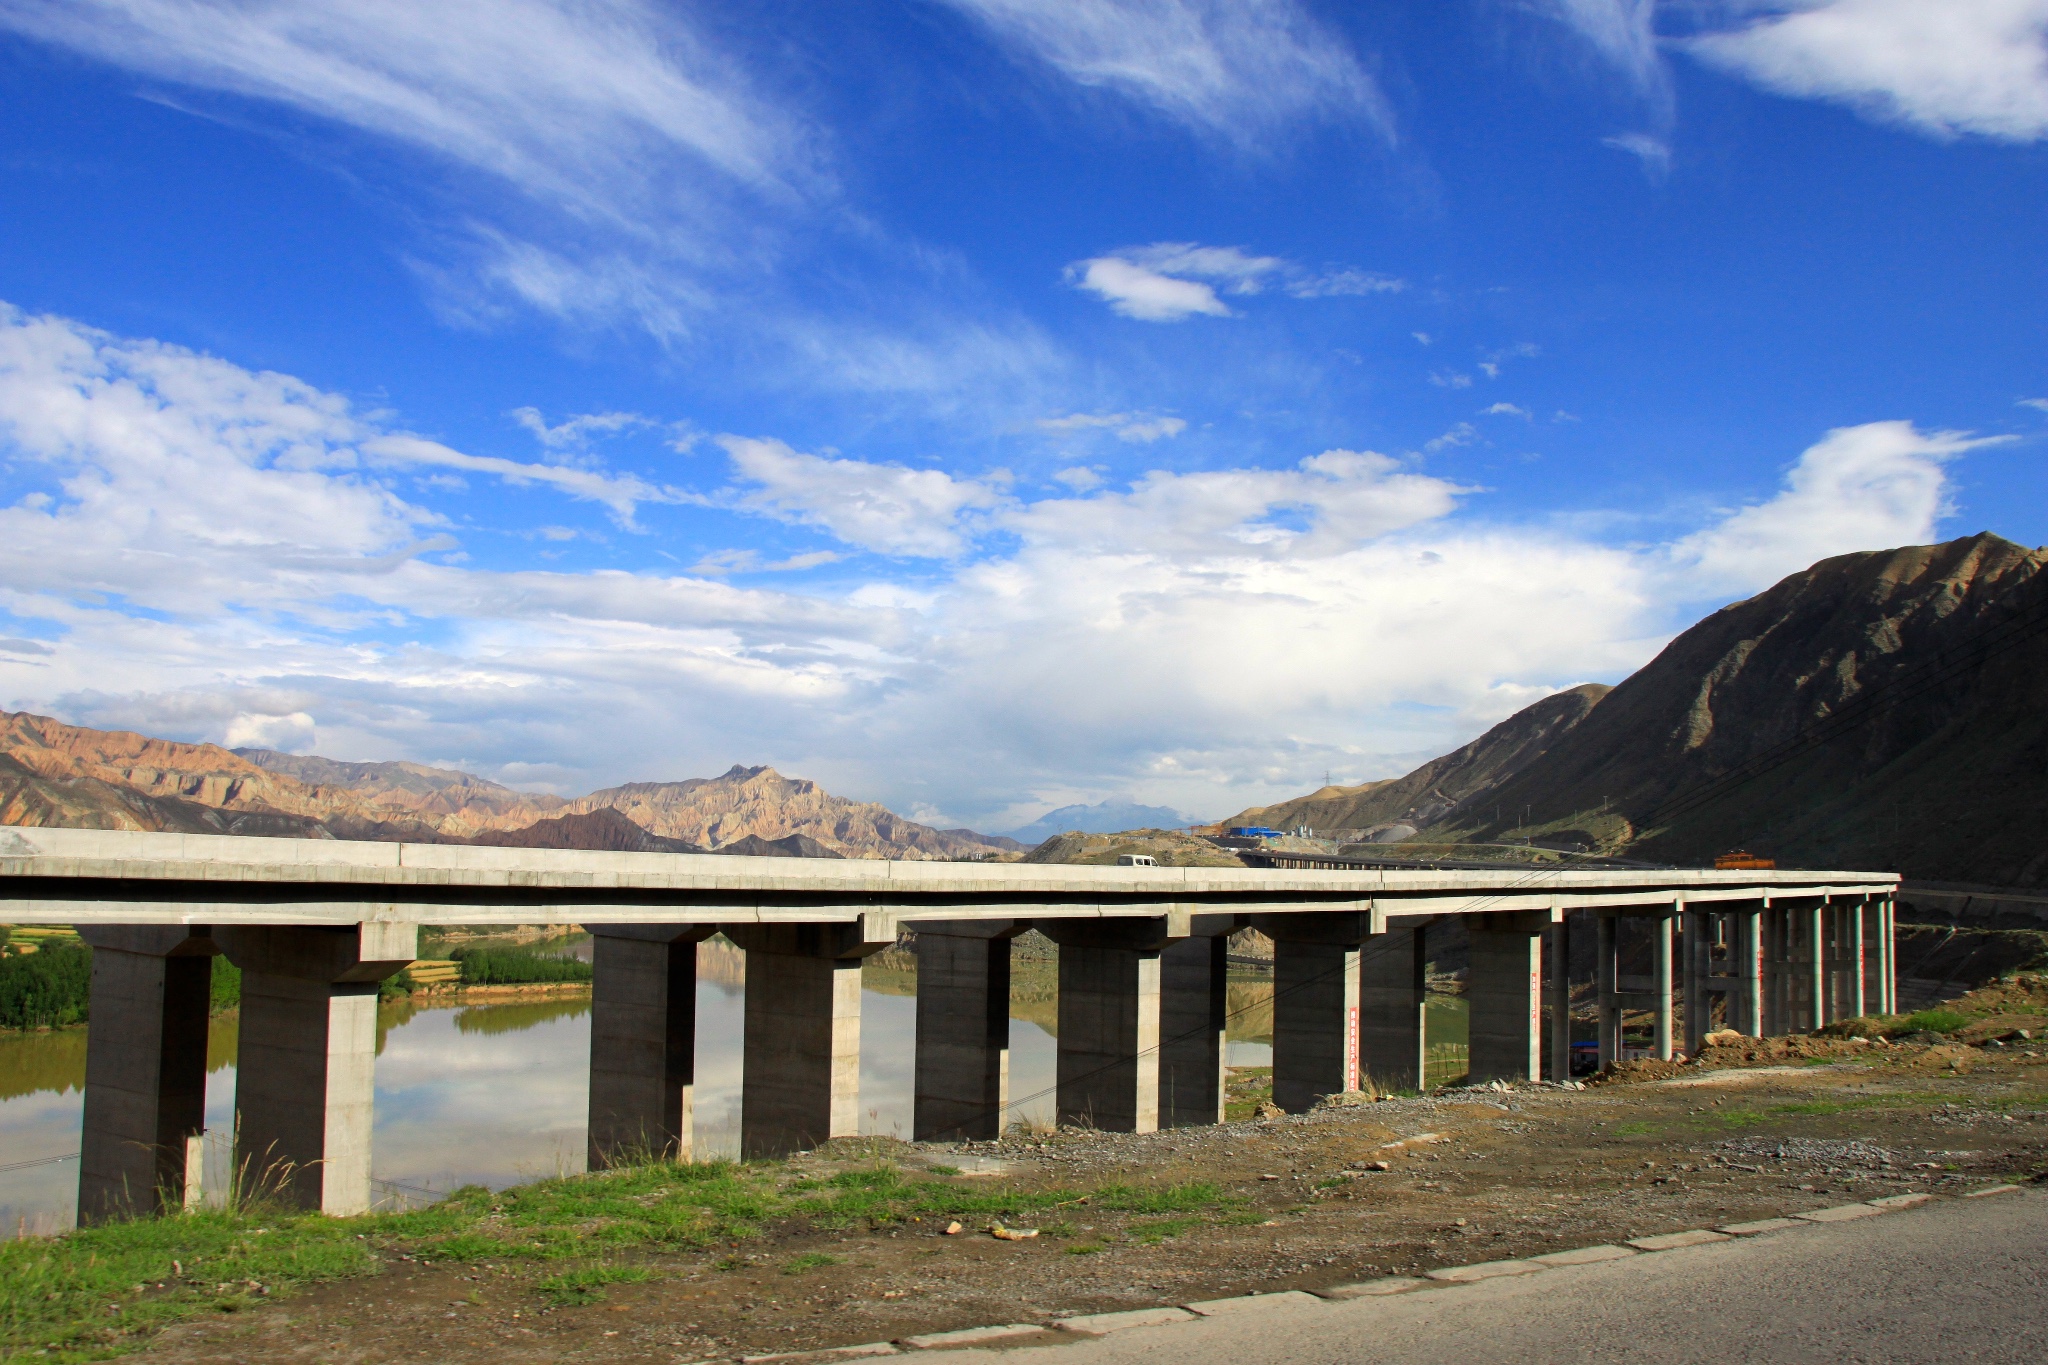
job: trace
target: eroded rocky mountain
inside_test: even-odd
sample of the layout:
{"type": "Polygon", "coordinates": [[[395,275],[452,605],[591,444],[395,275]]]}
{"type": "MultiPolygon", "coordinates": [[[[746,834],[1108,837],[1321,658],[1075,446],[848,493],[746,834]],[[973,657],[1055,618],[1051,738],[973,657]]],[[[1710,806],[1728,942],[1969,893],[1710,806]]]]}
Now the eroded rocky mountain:
{"type": "Polygon", "coordinates": [[[977,858],[1014,851],[1015,843],[962,830],[941,831],[900,817],[878,804],[835,797],[808,780],[786,778],[771,768],[736,766],[721,777],[665,783],[634,783],[572,799],[522,793],[464,772],[409,763],[350,763],[257,749],[233,750],[71,725],[26,713],[0,713],[0,824],[676,852],[694,851],[907,859],[977,858]]]}

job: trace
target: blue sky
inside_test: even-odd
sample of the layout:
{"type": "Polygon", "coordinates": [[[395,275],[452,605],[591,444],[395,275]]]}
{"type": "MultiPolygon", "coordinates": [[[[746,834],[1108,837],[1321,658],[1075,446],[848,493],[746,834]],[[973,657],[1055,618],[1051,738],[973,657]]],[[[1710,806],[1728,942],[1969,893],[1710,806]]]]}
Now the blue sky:
{"type": "Polygon", "coordinates": [[[1129,798],[1209,817],[1319,784],[1396,774],[1558,686],[1623,677],[1696,616],[1827,555],[1984,530],[2042,543],[2048,0],[1395,0],[858,0],[718,6],[637,1],[0,0],[0,705],[183,738],[445,763],[561,792],[765,762],[927,819],[1003,830],[1066,803],[1129,798]]]}

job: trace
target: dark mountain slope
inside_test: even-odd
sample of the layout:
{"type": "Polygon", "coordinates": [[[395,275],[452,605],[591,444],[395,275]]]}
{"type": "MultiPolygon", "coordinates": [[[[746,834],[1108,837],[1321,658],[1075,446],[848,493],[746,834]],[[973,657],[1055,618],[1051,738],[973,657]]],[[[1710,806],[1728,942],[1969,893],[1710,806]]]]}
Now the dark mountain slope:
{"type": "Polygon", "coordinates": [[[1986,533],[1946,543],[1834,557],[1699,622],[1606,697],[1587,719],[1493,793],[1508,819],[1492,823],[1490,810],[1471,806],[1432,833],[1482,839],[1584,830],[1605,848],[1694,863],[1737,844],[1800,865],[1897,869],[1915,878],[2036,885],[2048,874],[2048,632],[1975,664],[1938,687],[1896,686],[1946,659],[1959,659],[1984,631],[2015,622],[2048,619],[2044,555],[1986,533]],[[1828,741],[1685,810],[1708,784],[1772,753],[1847,706],[1869,715],[1828,741]],[[1533,812],[1527,829],[1517,817],[1525,802],[1533,812]]]}

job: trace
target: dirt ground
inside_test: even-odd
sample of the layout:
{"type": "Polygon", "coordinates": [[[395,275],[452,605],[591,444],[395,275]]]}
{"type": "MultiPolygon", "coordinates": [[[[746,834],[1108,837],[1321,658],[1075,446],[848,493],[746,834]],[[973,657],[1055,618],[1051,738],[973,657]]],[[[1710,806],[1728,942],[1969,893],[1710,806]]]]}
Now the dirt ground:
{"type": "MultiPolygon", "coordinates": [[[[1644,1064],[1590,1087],[1453,1092],[1139,1136],[1063,1133],[969,1145],[859,1143],[790,1162],[790,1178],[811,1178],[882,1161],[958,1183],[1086,1190],[1119,1181],[1147,1190],[1183,1186],[1182,1209],[1113,1212],[1077,1201],[1040,1220],[1036,1238],[1000,1241],[979,1224],[949,1235],[933,1221],[847,1232],[788,1226],[725,1248],[634,1259],[646,1281],[610,1285],[573,1304],[541,1291],[546,1266],[388,1263],[382,1273],[165,1332],[145,1355],[154,1361],[346,1362],[694,1361],[851,1345],[943,1330],[1345,1282],[1771,1216],[1913,1190],[1952,1193],[2005,1181],[2048,1180],[2048,1043],[2014,1038],[2000,1046],[1888,1044],[1848,1038],[1798,1038],[1710,1052],[1699,1065],[1644,1064]],[[1190,1202],[1189,1182],[1217,1187],[1190,1202]]],[[[1969,1032],[1986,1036],[2044,1022],[2031,1001],[2014,1000],[2014,1011],[1969,1032]]]]}

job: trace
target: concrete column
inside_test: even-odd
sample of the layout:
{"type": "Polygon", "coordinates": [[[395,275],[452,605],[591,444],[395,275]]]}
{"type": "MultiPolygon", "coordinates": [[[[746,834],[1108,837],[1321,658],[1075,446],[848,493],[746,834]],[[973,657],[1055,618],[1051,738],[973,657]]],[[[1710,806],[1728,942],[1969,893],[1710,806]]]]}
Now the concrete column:
{"type": "Polygon", "coordinates": [[[966,920],[916,923],[914,949],[917,959],[916,1040],[913,1136],[916,1140],[992,1139],[1002,1135],[1009,1098],[1011,940],[1029,926],[1026,920],[966,920]]]}
{"type": "Polygon", "coordinates": [[[1682,937],[1682,998],[1684,1050],[1688,1056],[1697,1056],[1711,1011],[1711,996],[1707,989],[1711,935],[1709,922],[1710,912],[1698,909],[1685,909],[1680,920],[1682,937]]]}
{"type": "Polygon", "coordinates": [[[1190,937],[1166,944],[1160,955],[1160,1000],[1159,1126],[1168,1127],[1216,1124],[1224,1120],[1228,937],[1237,925],[1235,915],[1191,916],[1190,937]]]}
{"type": "Polygon", "coordinates": [[[1467,989],[1470,1035],[1470,1079],[1474,1084],[1493,1080],[1526,1081],[1540,1077],[1542,938],[1554,911],[1468,915],[1467,924],[1471,948],[1467,989]]]}
{"type": "Polygon", "coordinates": [[[1142,1133],[1156,1131],[1160,1121],[1160,954],[1171,939],[1168,918],[1163,916],[1089,920],[1045,920],[1037,927],[1059,945],[1057,1121],[1109,1131],[1142,1133]]]}
{"type": "Polygon", "coordinates": [[[1598,1063],[1603,1070],[1622,1061],[1622,1016],[1618,996],[1618,916],[1609,912],[1598,912],[1596,916],[1597,934],[1596,979],[1598,1063]]]}
{"type": "Polygon", "coordinates": [[[1867,952],[1872,918],[1870,898],[1861,896],[1848,910],[1853,927],[1850,972],[1851,992],[1848,1006],[1851,1016],[1861,1018],[1866,1012],[1869,957],[1867,952]]]}
{"type": "Polygon", "coordinates": [[[861,960],[895,942],[893,922],[724,925],[725,935],[746,952],[740,1149],[744,1159],[773,1158],[817,1146],[834,1138],[859,1135],[861,960]]]}
{"type": "Polygon", "coordinates": [[[1736,1009],[1732,1012],[1731,1025],[1747,1036],[1764,1037],[1764,908],[1761,904],[1737,912],[1735,944],[1741,983],[1736,999],[1736,1009]]]}
{"type": "Polygon", "coordinates": [[[1828,966],[1825,939],[1826,903],[1824,899],[1808,909],[1805,916],[1805,925],[1811,959],[1807,962],[1809,996],[1806,1028],[1817,1031],[1828,1022],[1827,999],[1828,966]]]}
{"type": "Polygon", "coordinates": [[[710,925],[595,925],[593,933],[593,992],[591,1017],[587,1160],[590,1169],[636,1160],[690,1161],[693,1153],[693,1103],[697,944],[715,930],[710,925]]]}
{"type": "Polygon", "coordinates": [[[1571,1075],[1572,1047],[1569,934],[1570,918],[1567,912],[1550,930],[1550,945],[1546,952],[1549,968],[1550,991],[1549,996],[1551,1051],[1548,1077],[1555,1081],[1569,1080],[1571,1075]]]}
{"type": "Polygon", "coordinates": [[[1291,1113],[1309,1110],[1324,1096],[1358,1090],[1362,1081],[1361,994],[1361,944],[1374,936],[1371,915],[1346,912],[1264,915],[1254,923],[1275,942],[1273,1103],[1291,1113]]]}
{"type": "Polygon", "coordinates": [[[1900,1011],[1897,987],[1896,960],[1896,905],[1894,896],[1888,894],[1880,899],[1880,987],[1883,1011],[1894,1015],[1900,1011]]]}
{"type": "Polygon", "coordinates": [[[1359,1041],[1361,1076],[1383,1090],[1421,1091],[1426,1085],[1426,973],[1425,920],[1397,920],[1389,923],[1386,933],[1369,940],[1360,948],[1359,1041]]]}
{"type": "Polygon", "coordinates": [[[1653,972],[1654,1045],[1657,1059],[1670,1060],[1674,1052],[1673,1006],[1674,1002],[1673,975],[1674,930],[1679,911],[1675,907],[1656,915],[1652,920],[1654,965],[1653,972]]]}
{"type": "Polygon", "coordinates": [[[370,1208],[375,1039],[378,982],[409,965],[417,953],[417,925],[371,922],[354,926],[224,927],[213,938],[243,974],[236,1091],[236,1174],[243,1187],[297,1206],[345,1217],[370,1208]]]}
{"type": "Polygon", "coordinates": [[[216,950],[206,930],[175,926],[85,926],[78,931],[93,951],[78,1210],[81,1225],[178,1209],[198,1194],[198,1170],[188,1164],[189,1142],[203,1131],[211,957],[216,950]]]}

